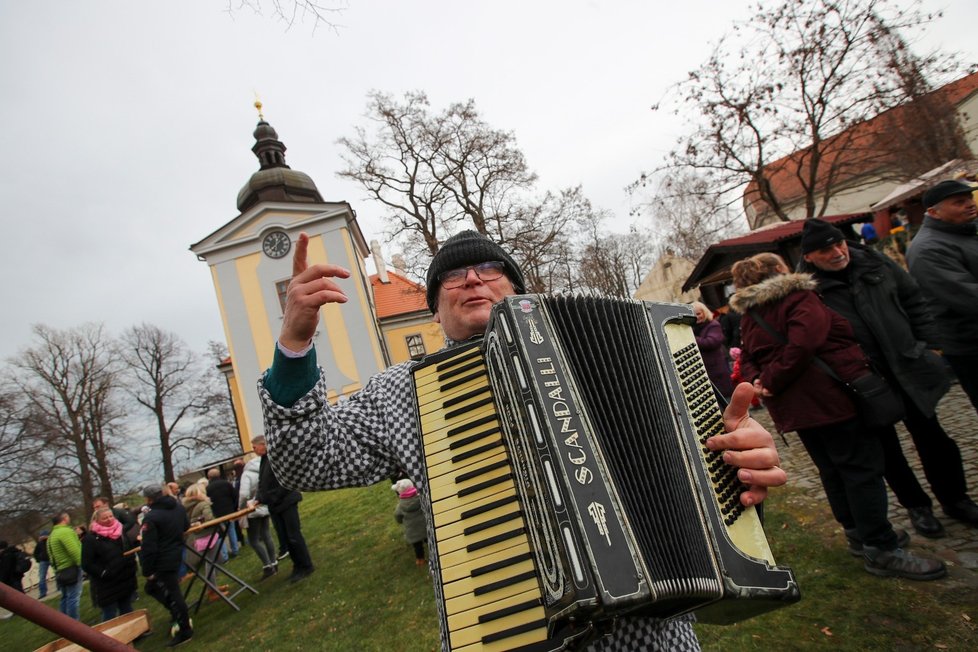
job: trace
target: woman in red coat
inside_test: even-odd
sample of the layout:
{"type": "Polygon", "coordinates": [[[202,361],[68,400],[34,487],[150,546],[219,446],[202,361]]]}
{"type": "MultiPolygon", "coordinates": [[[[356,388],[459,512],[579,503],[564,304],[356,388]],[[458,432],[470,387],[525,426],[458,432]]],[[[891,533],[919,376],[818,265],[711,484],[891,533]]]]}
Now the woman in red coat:
{"type": "Polygon", "coordinates": [[[909,540],[905,532],[898,537],[887,518],[887,500],[883,477],[883,452],[879,440],[863,427],[846,389],[812,362],[817,355],[843,380],[852,380],[870,372],[867,359],[856,342],[850,325],[844,318],[828,309],[815,293],[816,283],[807,274],[792,274],[782,259],[774,254],[762,253],[734,264],[732,272],[737,291],[730,299],[731,308],[743,314],[741,325],[742,355],[741,373],[745,380],[752,382],[780,432],[796,431],[818,470],[834,517],[844,528],[853,554],[864,556],[864,568],[873,574],[898,576],[918,580],[938,579],[947,572],[941,561],[918,558],[900,547],[909,540]],[[761,327],[758,318],[763,319],[778,336],[761,327]]]}

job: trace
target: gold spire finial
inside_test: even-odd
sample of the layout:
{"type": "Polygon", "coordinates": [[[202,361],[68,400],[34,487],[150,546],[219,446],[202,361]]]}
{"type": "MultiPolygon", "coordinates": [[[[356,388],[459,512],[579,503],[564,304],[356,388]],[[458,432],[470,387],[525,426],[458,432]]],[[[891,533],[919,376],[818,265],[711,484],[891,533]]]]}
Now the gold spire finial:
{"type": "Polygon", "coordinates": [[[258,112],[259,118],[262,121],[264,121],[264,117],[262,111],[262,103],[259,98],[257,93],[255,93],[255,100],[254,105],[258,112]]]}

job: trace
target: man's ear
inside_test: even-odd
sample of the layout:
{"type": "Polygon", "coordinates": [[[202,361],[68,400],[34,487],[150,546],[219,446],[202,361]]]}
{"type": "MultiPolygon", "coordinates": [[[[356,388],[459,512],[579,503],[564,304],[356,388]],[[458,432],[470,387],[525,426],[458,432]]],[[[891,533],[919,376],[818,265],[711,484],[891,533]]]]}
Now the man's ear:
{"type": "Polygon", "coordinates": [[[810,258],[810,254],[803,254],[803,260],[810,263],[811,262],[810,258]]]}

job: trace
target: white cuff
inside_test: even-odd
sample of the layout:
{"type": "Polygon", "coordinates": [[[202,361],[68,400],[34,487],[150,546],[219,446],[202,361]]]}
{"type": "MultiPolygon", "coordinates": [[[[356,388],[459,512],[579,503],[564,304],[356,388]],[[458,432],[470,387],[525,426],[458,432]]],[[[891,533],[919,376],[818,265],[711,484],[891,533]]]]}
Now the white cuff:
{"type": "Polygon", "coordinates": [[[279,351],[288,358],[301,358],[306,356],[313,346],[313,342],[311,341],[299,351],[294,351],[282,345],[280,341],[276,340],[276,345],[279,351]]]}

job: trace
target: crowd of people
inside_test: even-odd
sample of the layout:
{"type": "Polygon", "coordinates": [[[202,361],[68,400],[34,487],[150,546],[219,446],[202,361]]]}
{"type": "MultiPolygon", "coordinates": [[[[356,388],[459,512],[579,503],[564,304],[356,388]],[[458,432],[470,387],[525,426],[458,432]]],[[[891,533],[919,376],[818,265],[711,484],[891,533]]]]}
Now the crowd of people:
{"type": "MultiPolygon", "coordinates": [[[[133,611],[133,602],[139,598],[138,575],[143,574],[145,593],[160,602],[171,616],[169,647],[192,640],[193,628],[181,583],[196,575],[214,583],[217,565],[239,554],[242,530],[261,561],[264,570],[258,582],[278,572],[278,561],[289,557],[293,564],[292,582],[301,581],[314,570],[302,533],[296,506],[302,494],[281,486],[264,456],[261,437],[254,438],[256,456],[248,462],[235,461],[232,479],[224,479],[219,468],[210,469],[205,478],[181,487],[176,482],[147,484],[140,492],[145,503],[131,510],[121,503],[111,507],[105,496],[93,500],[91,518],[84,524],[72,524],[68,511],[53,516],[51,529],[42,529],[32,557],[38,566],[38,598],[46,598],[51,578],[60,594],[58,609],[70,618],[79,619],[84,580],[88,580],[92,604],[100,610],[103,622],[133,611]],[[218,536],[218,525],[200,526],[252,507],[242,519],[224,519],[225,537],[218,536]],[[270,535],[272,528],[279,534],[278,551],[270,535]]],[[[0,540],[0,581],[24,593],[22,578],[32,565],[31,555],[0,540]]],[[[213,600],[220,598],[210,587],[206,594],[213,600]]],[[[217,587],[226,593],[226,584],[217,587]]]]}

